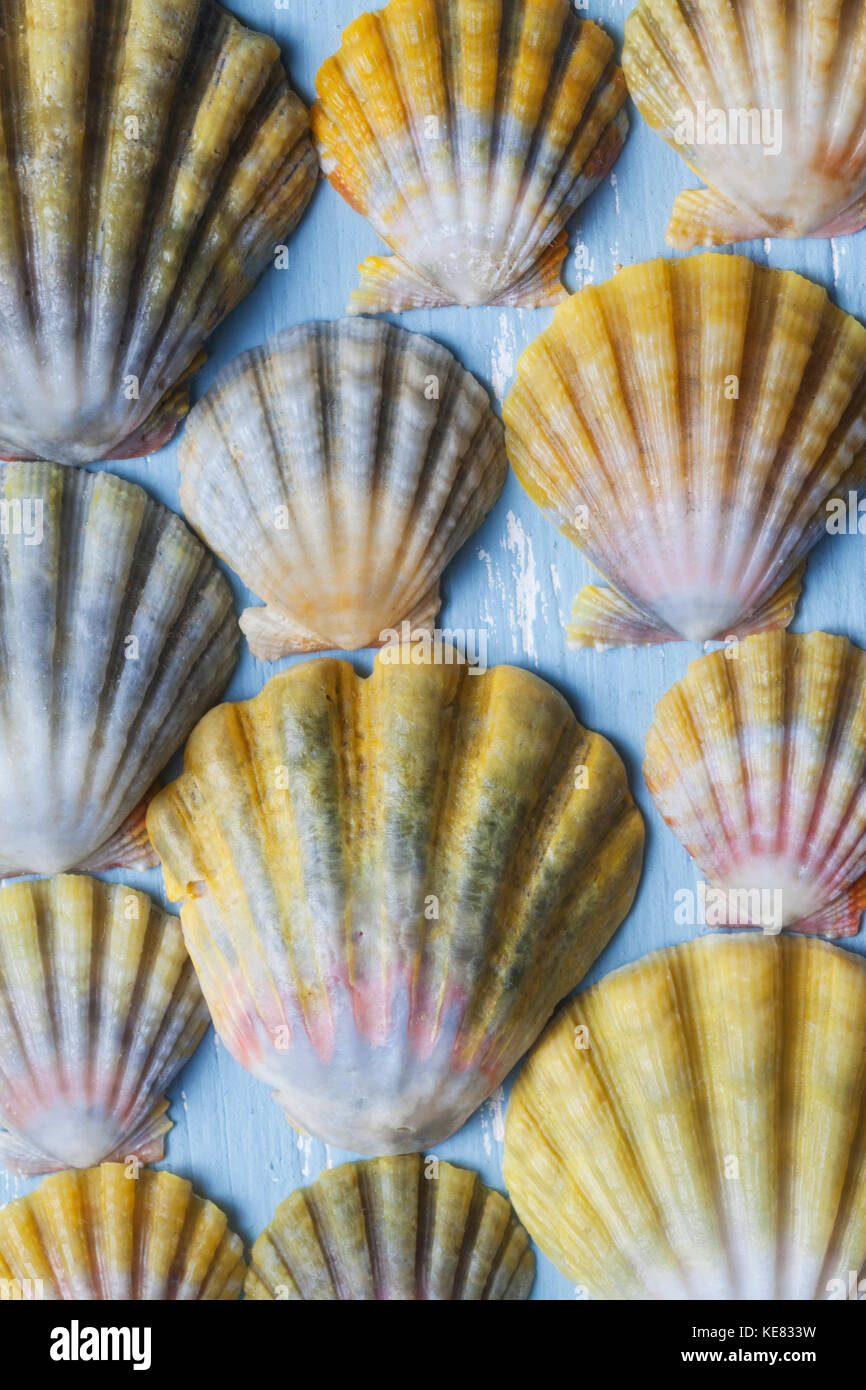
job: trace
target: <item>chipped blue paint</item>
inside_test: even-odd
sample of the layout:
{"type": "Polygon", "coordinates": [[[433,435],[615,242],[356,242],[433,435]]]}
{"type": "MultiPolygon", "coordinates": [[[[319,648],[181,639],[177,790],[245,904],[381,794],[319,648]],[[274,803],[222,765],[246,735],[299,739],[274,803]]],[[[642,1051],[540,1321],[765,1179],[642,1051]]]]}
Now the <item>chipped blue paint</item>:
{"type": "MultiPolygon", "coordinates": [[[[603,654],[567,651],[563,628],[574,595],[594,574],[578,552],[543,518],[510,475],[499,505],[445,573],[442,625],[453,629],[489,627],[488,660],[530,667],[565,693],[583,722],[609,736],[624,756],[648,829],[646,865],[635,907],[587,980],[692,933],[673,922],[674,892],[695,883],[693,864],[654,809],[640,775],[643,738],[656,701],[699,651],[685,644],[603,654]]],[[[173,1088],[166,1164],[227,1210],[233,1226],[251,1242],[285,1194],[348,1157],[340,1151],[294,1134],[262,1085],[242,1070],[211,1031],[173,1088]]],[[[324,181],[291,244],[288,270],[272,270],[210,341],[210,360],[195,382],[198,396],[232,357],[290,325],[342,315],[361,259],[382,249],[375,232],[324,181]]],[[[632,107],[632,131],[614,172],[578,214],[565,278],[571,290],[607,278],[617,265],[673,253],[664,246],[664,232],[673,198],[684,186],[697,184],[680,159],[647,128],[632,107]]],[[[512,382],[518,354],[550,320],[550,312],[492,309],[407,312],[398,321],[441,340],[501,399],[512,382]]],[[[341,29],[362,10],[362,0],[286,0],[228,0],[237,15],[281,42],[293,85],[309,103],[320,63],[337,47],[341,29]]],[[[858,537],[824,539],[811,560],[794,629],[826,628],[866,645],[863,544],[858,537]]],[[[761,263],[797,270],[826,286],[842,308],[866,318],[866,234],[834,241],[756,242],[738,248],[761,263]]],[[[507,1085],[490,1099],[460,1133],[436,1149],[440,1156],[479,1169],[488,1183],[502,1188],[501,1163],[507,1085]]],[[[178,510],[176,444],[147,459],[108,465],[178,510]]],[[[258,692],[280,665],[262,665],[245,652],[227,694],[244,699],[258,692]]],[[[594,0],[577,8],[605,24],[619,45],[631,0],[594,0]]],[[[575,1289],[540,1255],[534,1298],[572,1299],[575,1289]]],[[[161,873],[106,875],[131,882],[165,903],[161,873]]],[[[35,1186],[0,1173],[0,1199],[6,1200],[35,1186]]],[[[256,599],[231,575],[238,610],[256,599]]],[[[372,654],[353,657],[358,670],[370,671],[372,654]]]]}

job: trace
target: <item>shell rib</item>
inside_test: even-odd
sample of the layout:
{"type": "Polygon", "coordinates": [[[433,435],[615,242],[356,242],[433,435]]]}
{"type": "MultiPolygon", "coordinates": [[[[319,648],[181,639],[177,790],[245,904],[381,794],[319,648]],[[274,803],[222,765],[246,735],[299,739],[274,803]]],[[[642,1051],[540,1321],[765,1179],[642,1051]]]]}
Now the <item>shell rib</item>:
{"type": "Polygon", "coordinates": [[[726,653],[716,652],[690,664],[688,674],[660,700],[646,740],[645,779],[657,806],[708,880],[727,894],[714,907],[715,915],[735,914],[729,925],[761,923],[761,913],[772,913],[775,924],[832,937],[855,935],[866,903],[866,654],[843,638],[816,632],[804,635],[776,633],[757,634],[726,653]]]}
{"type": "Polygon", "coordinates": [[[383,10],[362,15],[343,32],[341,48],[319,69],[312,123],[324,173],[353,208],[363,213],[396,255],[365,260],[348,312],[365,313],[455,304],[533,307],[561,299],[560,268],[567,251],[565,223],[614,165],[628,131],[623,73],[613,64],[613,42],[595,23],[578,19],[567,0],[392,0],[383,10]]]}
{"type": "Polygon", "coordinates": [[[306,110],[287,84],[275,40],[248,30],[212,0],[5,0],[0,52],[0,457],[50,459],[69,464],[142,455],[163,447],[188,409],[188,378],[203,361],[202,344],[225,315],[247,294],[309,201],[318,175],[306,110]]]}
{"type": "Polygon", "coordinates": [[[82,1171],[68,1171],[46,1178],[35,1192],[0,1209],[0,1299],[116,1301],[237,1300],[245,1272],[241,1240],[228,1229],[227,1218],[214,1204],[195,1195],[189,1182],[167,1172],[144,1169],[135,1176],[134,1165],[105,1164],[82,1171]]]}
{"type": "Polygon", "coordinates": [[[507,1114],[504,1173],[515,1209],[544,1253],[588,1294],[600,1299],[843,1299],[866,1254],[866,974],[862,960],[826,943],[796,937],[710,936],[653,954],[608,976],[564,1007],[531,1054],[515,1086],[507,1114]]]}
{"type": "Polygon", "coordinates": [[[440,606],[439,580],[444,567],[478,525],[501,492],[507,469],[501,425],[491,410],[486,392],[446,349],[423,336],[367,319],[294,327],[232,362],[191,414],[180,449],[181,505],[192,526],[269,606],[247,609],[240,620],[254,656],[268,661],[292,652],[380,645],[406,618],[415,625],[431,622],[440,606]]]}
{"type": "Polygon", "coordinates": [[[471,675],[450,647],[440,649],[440,664],[378,659],[371,679],[360,679],[348,663],[320,658],[276,675],[253,701],[219,707],[203,719],[188,742],[183,775],[152,801],[147,820],[172,899],[180,899],[184,933],[217,1029],[234,1057],[271,1087],[292,1123],[323,1140],[358,1153],[408,1152],[438,1142],[454,1132],[492,1091],[534,1039],[558,1000],[578,982],[631,905],[640,869],[644,831],[618,756],[604,738],[581,727],[560,695],[528,672],[508,667],[471,675]]]}
{"type": "Polygon", "coordinates": [[[796,5],[761,0],[641,0],[627,20],[623,65],[631,96],[645,119],[709,186],[684,192],[676,198],[667,233],[668,243],[681,249],[764,237],[833,237],[860,230],[866,219],[866,6],[859,0],[816,0],[796,5]]]}
{"type": "Polygon", "coordinates": [[[13,464],[0,470],[0,516],[5,534],[0,554],[0,878],[28,872],[50,874],[70,869],[145,868],[155,862],[144,828],[143,804],[157,776],[197,720],[225,687],[236,658],[237,636],[230,591],[213,560],[178,518],[138,487],[106,473],[92,474],[47,463],[13,464]]]}
{"type": "Polygon", "coordinates": [[[277,1209],[270,1224],[256,1241],[245,1285],[245,1297],[260,1300],[462,1300],[466,1301],[526,1299],[534,1281],[535,1263],[527,1237],[505,1197],[483,1185],[476,1173],[416,1154],[346,1164],[323,1173],[312,1186],[294,1191],[277,1209]]]}
{"type": "Polygon", "coordinates": [[[793,615],[807,552],[826,531],[830,497],[862,486],[866,472],[866,328],[830,303],[823,289],[790,272],[762,268],[739,256],[706,254],[678,261],[655,260],[624,269],[603,285],[584,288],[556,311],[553,322],[522,355],[504,408],[507,453],[524,488],[615,588],[586,587],[575,600],[568,640],[575,647],[721,638],[787,625],[793,615]]]}
{"type": "Polygon", "coordinates": [[[0,1162],[13,1173],[33,1174],[134,1157],[145,1164],[163,1158],[163,1135],[171,1128],[164,1091],[201,1041],[209,1016],[176,919],[157,908],[146,895],[120,885],[107,885],[86,877],[66,876],[0,888],[0,1162]]]}

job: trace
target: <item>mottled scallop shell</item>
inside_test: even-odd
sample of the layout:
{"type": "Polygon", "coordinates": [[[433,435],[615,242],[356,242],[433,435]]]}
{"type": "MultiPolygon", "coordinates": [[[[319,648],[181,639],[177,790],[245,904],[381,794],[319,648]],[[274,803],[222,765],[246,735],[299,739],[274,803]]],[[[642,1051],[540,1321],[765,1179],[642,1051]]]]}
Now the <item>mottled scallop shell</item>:
{"type": "Polygon", "coordinates": [[[575,601],[568,638],[573,646],[604,646],[732,637],[789,623],[799,594],[805,556],[826,530],[829,496],[861,485],[866,474],[866,328],[830,303],[823,289],[790,272],[763,268],[740,256],[705,254],[676,261],[656,260],[625,268],[604,284],[585,288],[557,309],[553,322],[523,353],[504,408],[507,453],[525,489],[614,587],[585,587],[575,601]]]}
{"type": "Polygon", "coordinates": [[[0,1209],[0,1299],[98,1301],[237,1300],[245,1273],[241,1239],[229,1230],[225,1214],[212,1203],[195,1195],[189,1182],[165,1171],[136,1170],[137,1166],[109,1163],[85,1170],[63,1172],[46,1178],[34,1192],[0,1209]]]}
{"type": "Polygon", "coordinates": [[[439,580],[444,567],[481,521],[502,490],[507,468],[501,425],[493,413],[486,392],[447,350],[426,337],[367,319],[303,325],[283,333],[230,363],[191,414],[180,449],[181,506],[198,533],[268,605],[246,610],[240,621],[255,657],[274,660],[291,652],[378,646],[407,619],[414,629],[431,622],[440,607],[439,580]]]}
{"type": "Polygon", "coordinates": [[[689,664],[688,674],[661,698],[646,740],[645,779],[657,806],[709,882],[726,893],[714,896],[712,925],[761,924],[765,916],[775,925],[832,937],[855,935],[866,903],[866,654],[843,638],[819,632],[804,634],[763,633],[689,664]],[[726,906],[732,920],[723,921],[726,906]]]}
{"type": "Polygon", "coordinates": [[[370,257],[362,264],[360,286],[351,296],[349,313],[370,313],[454,304],[533,307],[561,299],[560,268],[567,251],[565,224],[614,164],[628,131],[623,73],[613,63],[613,42],[594,22],[579,19],[567,0],[392,0],[382,11],[364,14],[343,31],[341,47],[318,71],[312,123],[324,173],[347,201],[365,216],[396,255],[370,257]]]}
{"type": "Polygon", "coordinates": [[[497,1086],[536,1036],[557,1002],[579,981],[628,911],[640,871],[644,832],[619,758],[606,739],[581,727],[562,697],[537,677],[510,666],[474,674],[444,645],[417,665],[418,649],[384,650],[370,679],[359,678],[347,662],[320,658],[278,674],[253,701],[218,707],[202,720],[187,744],[183,775],[151,802],[147,825],[164,867],[168,896],[180,900],[184,933],[217,1029],[236,1059],[275,1089],[275,1097],[296,1127],[352,1152],[375,1155],[424,1149],[453,1133],[497,1086]]]}
{"type": "Polygon", "coordinates": [[[0,888],[0,1163],[15,1173],[35,1174],[133,1157],[144,1163],[163,1158],[165,1134],[171,1127],[165,1090],[199,1043],[208,1023],[207,1009],[184,944],[179,922],[134,889],[81,876],[63,876],[0,888]]]}
{"type": "Polygon", "coordinates": [[[155,862],[144,828],[143,804],[157,776],[199,718],[225,687],[236,658],[237,637],[230,592],[214,561],[176,515],[150,499],[142,489],[107,473],[95,474],[44,463],[11,464],[0,471],[0,753],[0,878],[28,872],[50,874],[70,869],[145,868],[155,862]]]}
{"type": "Polygon", "coordinates": [[[623,64],[631,96],[645,119],[710,187],[683,192],[676,198],[667,232],[668,244],[680,248],[770,237],[832,237],[859,230],[866,220],[866,7],[861,0],[811,0],[808,4],[761,0],[640,0],[627,21],[623,64]]]}
{"type": "Polygon", "coordinates": [[[294,1191],[277,1209],[270,1224],[255,1243],[245,1285],[245,1297],[260,1300],[514,1300],[528,1298],[536,1267],[526,1234],[504,1197],[483,1184],[477,1174],[431,1157],[409,1154],[346,1164],[324,1172],[311,1186],[294,1191]]]}
{"type": "Polygon", "coordinates": [[[514,1088],[507,1116],[504,1173],[516,1211],[543,1252],[587,1295],[601,1299],[844,1299],[866,1256],[866,973],[861,959],[826,943],[795,937],[727,935],[701,938],[619,969],[565,1005],[533,1051],[514,1088]]]}
{"type": "Polygon", "coordinates": [[[201,346],[224,316],[246,295],[306,206],[318,177],[306,110],[288,85],[275,40],[248,30],[211,0],[5,0],[0,42],[0,458],[45,458],[71,464],[147,454],[162,447],[188,409],[188,378],[202,361],[201,346]]]}

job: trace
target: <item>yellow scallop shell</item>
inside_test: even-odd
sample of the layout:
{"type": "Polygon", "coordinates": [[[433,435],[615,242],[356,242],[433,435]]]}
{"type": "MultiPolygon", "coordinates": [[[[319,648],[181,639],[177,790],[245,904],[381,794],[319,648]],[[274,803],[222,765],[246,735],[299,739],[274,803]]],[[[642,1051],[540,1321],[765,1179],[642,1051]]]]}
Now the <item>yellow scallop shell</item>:
{"type": "Polygon", "coordinates": [[[724,638],[787,625],[794,613],[807,552],[828,529],[828,504],[866,481],[866,328],[832,304],[822,288],[790,272],[761,267],[742,256],[707,254],[673,261],[658,259],[624,268],[605,283],[584,288],[556,309],[553,321],[523,353],[503,408],[508,456],[524,488],[613,587],[587,586],[577,595],[568,632],[571,646],[603,646],[724,638]]]}
{"type": "Polygon", "coordinates": [[[516,1083],[507,1113],[504,1176],[517,1213],[539,1247],[585,1294],[602,1299],[844,1299],[866,1256],[866,970],[863,960],[827,943],[801,937],[736,934],[706,937],[656,953],[614,972],[564,1006],[533,1051],[516,1083]]]}
{"type": "Polygon", "coordinates": [[[566,222],[606,175],[620,153],[628,129],[623,73],[613,64],[613,41],[591,20],[579,18],[568,0],[392,0],[383,10],[362,15],[344,30],[340,49],[322,65],[316,79],[318,99],[310,115],[324,173],[351,206],[364,214],[396,255],[370,257],[360,266],[361,283],[350,299],[349,314],[372,313],[451,304],[497,304],[527,307],[556,303],[563,295],[559,272],[567,250],[566,222]]]}
{"type": "Polygon", "coordinates": [[[528,1298],[536,1267],[527,1236],[504,1197],[484,1185],[475,1173],[432,1158],[412,1154],[345,1164],[323,1173],[311,1186],[294,1191],[276,1210],[273,1220],[255,1242],[245,1286],[246,1298],[260,1300],[431,1300],[496,1301],[528,1298]]]}
{"type": "Polygon", "coordinates": [[[215,1205],[195,1195],[189,1182],[167,1172],[130,1168],[123,1164],[104,1164],[99,1167],[51,1175],[33,1193],[0,1209],[0,1300],[233,1300],[239,1297],[245,1269],[240,1238],[228,1230],[227,1218],[215,1205]]]}

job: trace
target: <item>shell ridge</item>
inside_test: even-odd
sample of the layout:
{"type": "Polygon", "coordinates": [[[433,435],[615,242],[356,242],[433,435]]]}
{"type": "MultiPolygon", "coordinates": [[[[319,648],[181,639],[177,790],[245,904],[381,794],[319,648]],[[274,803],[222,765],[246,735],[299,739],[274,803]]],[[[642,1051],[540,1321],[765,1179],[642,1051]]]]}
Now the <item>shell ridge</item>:
{"type": "MultiPolygon", "coordinates": [[[[492,1051],[497,1061],[516,1052],[514,1034],[523,1028],[523,1014],[512,1015],[509,1028],[494,1035],[502,1004],[491,975],[508,979],[510,962],[519,960],[528,947],[538,946],[539,924],[533,913],[531,899],[538,868],[548,857],[552,841],[559,831],[559,817],[569,801],[574,780],[572,769],[591,740],[588,732],[575,721],[573,727],[565,724],[543,767],[536,770],[532,803],[523,808],[517,842],[501,876],[497,900],[491,907],[492,932],[496,934],[495,922],[506,917],[501,905],[515,895],[518,881],[523,878],[525,911],[517,914],[518,923],[523,919],[520,934],[510,942],[505,956],[503,946],[499,946],[486,972],[478,977],[472,998],[468,1002],[455,1048],[479,1051],[483,1065],[493,1065],[492,1051]],[[525,859],[530,852],[537,872],[526,873],[525,859]]],[[[540,931],[549,949],[544,954],[550,976],[556,975],[553,965],[563,963],[555,947],[570,896],[568,885],[562,885],[559,902],[551,904],[546,926],[542,925],[540,931]]]]}
{"type": "MultiPolygon", "coordinates": [[[[136,279],[139,303],[147,304],[147,314],[134,327],[127,349],[128,355],[143,351],[146,366],[145,379],[162,368],[160,334],[170,325],[183,293],[184,275],[195,265],[197,273],[189,278],[198,304],[213,270],[215,249],[208,245],[208,232],[215,213],[218,195],[229,186],[234,168],[240,160],[236,142],[250,129],[250,117],[273,77],[273,51],[266,40],[272,63],[266,67],[264,45],[260,50],[254,76],[251,69],[247,81],[229,84],[234,57],[240,66],[240,45],[251,57],[256,37],[226,11],[215,5],[200,8],[197,29],[198,43],[191,42],[181,63],[170,109],[164,122],[157,164],[162,176],[152,180],[151,195],[160,199],[145,222],[150,234],[141,241],[136,279]],[[221,171],[202,154],[194,161],[196,126],[206,109],[214,113],[219,85],[230,86],[234,94],[230,125],[221,131],[231,152],[221,171]],[[195,175],[203,182],[205,197],[194,220],[185,216],[176,204],[183,178],[195,175]],[[156,249],[160,232],[171,231],[171,280],[167,280],[156,249]],[[178,130],[189,133],[179,153],[170,150],[168,142],[176,137],[178,130]]],[[[186,348],[186,366],[191,355],[186,348]]]]}
{"type": "MultiPolygon", "coordinates": [[[[852,821],[858,813],[863,833],[864,825],[862,782],[866,771],[866,751],[861,738],[857,765],[851,768],[852,784],[847,799],[841,807],[835,831],[829,839],[821,831],[820,822],[825,803],[832,788],[833,769],[841,755],[848,754],[852,761],[857,751],[856,730],[851,727],[864,699],[862,662],[855,662],[855,651],[840,641],[835,644],[839,649],[842,663],[835,689],[831,692],[834,715],[823,750],[823,763],[809,822],[803,838],[806,845],[823,845],[825,855],[838,857],[843,841],[848,839],[852,821]]],[[[832,907],[838,896],[860,895],[863,887],[854,881],[841,895],[837,891],[846,878],[853,874],[859,879],[866,864],[866,851],[859,838],[840,862],[835,874],[828,884],[831,893],[836,889],[827,906],[832,907]]],[[[785,727],[792,727],[793,721],[788,719],[785,727]]],[[[819,873],[825,868],[822,863],[817,866],[819,873]]],[[[787,741],[790,750],[790,737],[787,741]]]]}
{"type": "MultiPolygon", "coordinates": [[[[79,324],[84,326],[85,342],[84,356],[89,374],[101,371],[114,380],[122,380],[128,363],[128,342],[130,311],[136,294],[141,292],[150,235],[138,237],[136,249],[122,268],[115,263],[110,267],[125,278],[125,296],[114,312],[112,327],[119,331],[96,338],[101,326],[96,317],[88,321],[83,307],[94,294],[101,307],[108,287],[99,285],[99,275],[104,273],[102,244],[107,210],[96,198],[87,220],[88,232],[85,243],[93,255],[90,267],[79,280],[79,324]],[[98,349],[110,352],[108,362],[95,355],[98,349]]],[[[109,28],[103,48],[92,53],[87,103],[94,118],[88,125],[85,145],[94,168],[101,163],[103,179],[99,186],[104,188],[119,138],[117,129],[111,130],[106,113],[113,109],[113,97],[120,95],[130,74],[126,66],[131,56],[121,28],[124,13],[120,7],[108,19],[109,28]],[[110,60],[111,38],[121,39],[107,92],[98,80],[98,59],[110,60]],[[104,132],[97,117],[105,119],[104,132]]],[[[169,110],[161,128],[159,141],[150,155],[150,185],[144,202],[136,205],[138,227],[152,230],[159,220],[160,175],[172,168],[166,145],[183,126],[179,118],[186,88],[181,78],[189,53],[193,31],[201,38],[206,10],[194,0],[196,18],[189,23],[191,6],[187,5],[187,16],[176,15],[175,41],[181,48],[173,62],[174,74],[166,73],[161,93],[170,93],[169,110]]],[[[141,407],[131,413],[130,434],[147,418],[148,412],[141,407]]],[[[89,184],[82,178],[81,197],[85,199],[89,184]]],[[[160,399],[154,402],[152,414],[160,409],[160,399]]],[[[142,55],[146,50],[146,41],[142,39],[142,55]]]]}
{"type": "MultiPolygon", "coordinates": [[[[511,1124],[512,1107],[526,1111],[527,1125],[535,1141],[550,1158],[549,1171],[569,1172],[585,1212],[592,1212],[593,1227],[605,1230],[611,1248],[627,1268],[619,1270],[636,1284],[646,1260],[634,1225],[628,1222],[628,1212],[622,1211],[614,1189],[609,1185],[607,1167],[602,1168],[604,1204],[592,1208],[585,1178],[598,1167],[590,1160],[584,1165],[576,1164],[556,1129],[557,1112],[544,1084],[544,1045],[569,1018],[575,1038],[580,1027],[586,1027],[590,1045],[581,1051],[581,1067],[589,1067],[596,1080],[593,1096],[596,1115],[603,1114],[616,1135],[636,1173],[640,1189],[637,1201],[660,1227],[661,1217],[655,1192],[644,1169],[601,1043],[594,1041],[594,1023],[586,1009],[588,990],[570,1000],[548,1025],[521,1074],[526,1080],[510,1101],[507,1122],[511,1124]]],[[[507,1144],[502,1165],[506,1183],[520,1218],[526,1222],[540,1248],[557,1264],[556,1255],[532,1218],[534,1190],[518,1188],[512,1153],[507,1144]]],[[[572,1202],[560,1207],[564,1221],[574,1240],[583,1244],[589,1224],[572,1202]]],[[[668,1243],[667,1256],[682,1282],[683,1275],[677,1258],[668,1243]]],[[[624,1296],[614,1280],[611,1293],[618,1297],[624,1296]]],[[[576,1270],[569,1269],[570,1276],[577,1278],[576,1270]]]]}

